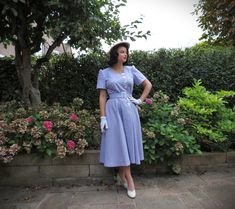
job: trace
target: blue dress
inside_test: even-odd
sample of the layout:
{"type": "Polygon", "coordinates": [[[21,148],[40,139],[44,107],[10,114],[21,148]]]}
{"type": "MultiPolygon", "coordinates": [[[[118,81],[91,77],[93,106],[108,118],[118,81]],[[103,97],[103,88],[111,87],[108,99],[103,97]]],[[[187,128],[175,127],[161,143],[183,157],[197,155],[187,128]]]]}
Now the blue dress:
{"type": "Polygon", "coordinates": [[[128,97],[132,95],[133,89],[134,84],[138,85],[142,83],[146,78],[142,73],[133,66],[124,66],[124,70],[122,73],[118,73],[113,70],[109,67],[99,71],[97,83],[97,89],[106,89],[109,97],[106,103],[105,110],[108,127],[102,135],[101,139],[100,156],[100,162],[104,164],[105,167],[112,167],[127,166],[131,164],[140,164],[140,161],[144,159],[141,127],[139,115],[138,111],[137,106],[130,101],[128,97]]]}

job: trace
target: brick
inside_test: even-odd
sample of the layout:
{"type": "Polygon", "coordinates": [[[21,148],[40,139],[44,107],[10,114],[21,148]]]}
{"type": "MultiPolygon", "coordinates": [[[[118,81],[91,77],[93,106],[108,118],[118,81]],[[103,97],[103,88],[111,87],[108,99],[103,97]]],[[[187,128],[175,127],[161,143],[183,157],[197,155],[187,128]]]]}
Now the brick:
{"type": "Polygon", "coordinates": [[[36,185],[45,186],[51,186],[52,184],[52,179],[50,178],[34,178],[29,177],[25,176],[27,177],[15,178],[1,178],[0,181],[0,186],[32,186],[36,185]]]}
{"type": "Polygon", "coordinates": [[[204,153],[200,155],[195,154],[189,155],[184,155],[182,159],[182,164],[183,168],[185,166],[191,165],[189,166],[206,165],[212,165],[226,163],[226,153],[204,153]]]}
{"type": "Polygon", "coordinates": [[[227,152],[227,163],[235,164],[235,152],[227,152]]]}
{"type": "Polygon", "coordinates": [[[38,166],[22,166],[18,167],[17,166],[13,167],[9,167],[1,168],[0,177],[0,185],[7,185],[11,186],[16,185],[28,185],[43,184],[46,182],[48,185],[48,179],[40,179],[39,177],[38,166]]]}
{"type": "Polygon", "coordinates": [[[54,165],[52,166],[40,166],[39,173],[40,173],[40,177],[48,177],[52,178],[63,177],[63,178],[68,177],[88,177],[89,175],[89,165],[54,165]]]}
{"type": "Polygon", "coordinates": [[[133,173],[136,174],[140,175],[141,174],[156,174],[169,173],[170,171],[170,170],[166,165],[162,164],[150,164],[152,165],[142,163],[141,165],[133,165],[132,168],[133,173]]]}
{"type": "Polygon", "coordinates": [[[100,164],[99,161],[99,151],[97,150],[85,150],[85,152],[80,156],[69,156],[62,159],[53,159],[52,162],[53,165],[78,165],[95,164],[100,164]]]}
{"type": "Polygon", "coordinates": [[[100,176],[113,176],[114,174],[114,170],[110,168],[106,168],[102,165],[90,165],[90,176],[95,176],[99,177],[100,176]]]}
{"type": "Polygon", "coordinates": [[[16,156],[15,156],[13,160],[9,163],[8,163],[4,165],[8,167],[13,166],[24,166],[22,165],[26,166],[33,165],[31,166],[42,165],[51,165],[52,158],[48,156],[46,156],[42,159],[43,158],[34,158],[32,154],[20,154],[16,156]]]}
{"type": "Polygon", "coordinates": [[[16,166],[14,167],[7,167],[1,168],[0,177],[2,178],[6,177],[17,178],[21,178],[27,176],[32,176],[33,178],[38,177],[38,166],[16,166]]]}

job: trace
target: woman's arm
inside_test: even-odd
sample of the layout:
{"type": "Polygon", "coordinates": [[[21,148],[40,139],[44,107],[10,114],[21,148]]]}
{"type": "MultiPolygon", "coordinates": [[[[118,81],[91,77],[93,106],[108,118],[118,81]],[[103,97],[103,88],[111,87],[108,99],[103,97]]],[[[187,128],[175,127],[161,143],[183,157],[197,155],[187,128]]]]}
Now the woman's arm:
{"type": "Polygon", "coordinates": [[[151,82],[147,79],[145,79],[142,84],[143,84],[144,89],[142,94],[140,98],[142,102],[146,99],[150,92],[152,88],[152,86],[151,82]]]}
{"type": "Polygon", "coordinates": [[[99,100],[100,114],[100,116],[106,116],[105,111],[105,107],[107,99],[107,94],[106,90],[102,89],[100,91],[99,100]]]}

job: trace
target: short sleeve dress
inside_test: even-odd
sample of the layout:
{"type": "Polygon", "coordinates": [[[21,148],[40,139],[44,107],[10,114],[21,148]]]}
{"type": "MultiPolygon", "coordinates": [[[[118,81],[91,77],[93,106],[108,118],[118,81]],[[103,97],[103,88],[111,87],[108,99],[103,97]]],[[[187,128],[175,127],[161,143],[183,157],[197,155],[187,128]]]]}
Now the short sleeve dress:
{"type": "Polygon", "coordinates": [[[97,89],[106,89],[108,94],[108,99],[106,103],[105,110],[108,127],[102,135],[101,139],[100,156],[100,162],[104,164],[105,167],[112,167],[127,166],[131,164],[139,164],[144,159],[141,127],[139,115],[136,105],[129,101],[129,97],[132,95],[134,84],[138,85],[142,83],[146,78],[140,71],[133,66],[124,66],[124,70],[122,73],[118,73],[113,70],[109,67],[99,71],[97,82],[97,89]]]}

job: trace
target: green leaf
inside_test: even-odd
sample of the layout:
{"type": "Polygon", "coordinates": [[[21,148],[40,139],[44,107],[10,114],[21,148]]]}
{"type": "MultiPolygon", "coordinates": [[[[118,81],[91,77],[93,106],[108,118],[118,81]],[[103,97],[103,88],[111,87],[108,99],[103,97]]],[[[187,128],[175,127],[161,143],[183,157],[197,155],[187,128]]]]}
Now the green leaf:
{"type": "Polygon", "coordinates": [[[131,41],[136,41],[136,39],[132,37],[130,37],[131,41]]]}
{"type": "Polygon", "coordinates": [[[48,149],[46,149],[46,151],[47,155],[52,156],[53,152],[52,150],[48,149]]]}

